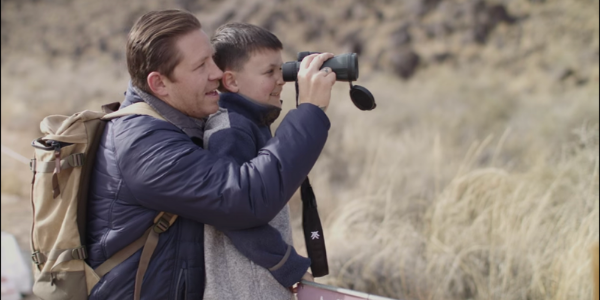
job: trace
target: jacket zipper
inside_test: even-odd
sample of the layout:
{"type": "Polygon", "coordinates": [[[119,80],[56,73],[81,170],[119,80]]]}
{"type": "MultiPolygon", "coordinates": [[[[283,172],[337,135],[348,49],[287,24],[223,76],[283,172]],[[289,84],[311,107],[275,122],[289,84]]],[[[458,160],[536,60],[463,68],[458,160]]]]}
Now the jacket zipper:
{"type": "Polygon", "coordinates": [[[187,299],[186,286],[187,282],[186,281],[187,274],[187,270],[185,266],[180,270],[179,274],[176,287],[175,299],[180,300],[185,300],[187,299]]]}

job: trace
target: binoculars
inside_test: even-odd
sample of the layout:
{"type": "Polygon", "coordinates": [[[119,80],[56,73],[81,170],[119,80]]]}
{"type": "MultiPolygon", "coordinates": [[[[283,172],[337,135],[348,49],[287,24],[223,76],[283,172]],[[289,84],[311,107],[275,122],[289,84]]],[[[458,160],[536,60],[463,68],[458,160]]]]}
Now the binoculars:
{"type": "MultiPolygon", "coordinates": [[[[329,67],[336,75],[336,81],[357,81],[359,74],[358,58],[356,53],[348,53],[335,56],[332,58],[324,62],[321,68],[329,67]]],[[[307,56],[313,54],[319,54],[319,52],[300,52],[298,55],[298,60],[284,63],[282,67],[283,79],[287,82],[291,82],[296,81],[300,66],[301,61],[307,56]]]]}
{"type": "MultiPolygon", "coordinates": [[[[361,110],[373,110],[376,106],[375,99],[369,90],[359,85],[352,85],[352,81],[357,81],[359,74],[359,70],[358,57],[356,53],[347,53],[339,55],[333,57],[324,62],[321,68],[329,67],[336,75],[336,80],[339,81],[349,82],[350,86],[350,96],[355,106],[361,110]]],[[[307,56],[313,54],[318,54],[321,52],[299,52],[297,61],[293,61],[285,62],[282,66],[282,70],[283,80],[287,82],[297,81],[297,75],[300,69],[300,62],[307,56]]]]}

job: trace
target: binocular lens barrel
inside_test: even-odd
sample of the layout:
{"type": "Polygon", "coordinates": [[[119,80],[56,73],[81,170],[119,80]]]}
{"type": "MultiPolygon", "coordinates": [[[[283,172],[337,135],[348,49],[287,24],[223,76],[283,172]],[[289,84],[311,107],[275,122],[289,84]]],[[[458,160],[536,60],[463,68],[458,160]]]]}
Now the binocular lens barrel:
{"type": "MultiPolygon", "coordinates": [[[[355,53],[347,53],[345,54],[338,55],[324,62],[321,68],[328,67],[336,74],[336,81],[356,81],[359,75],[359,70],[357,54],[355,53]]],[[[292,61],[282,64],[282,70],[284,81],[289,82],[296,81],[301,62],[297,61],[292,61]]]]}

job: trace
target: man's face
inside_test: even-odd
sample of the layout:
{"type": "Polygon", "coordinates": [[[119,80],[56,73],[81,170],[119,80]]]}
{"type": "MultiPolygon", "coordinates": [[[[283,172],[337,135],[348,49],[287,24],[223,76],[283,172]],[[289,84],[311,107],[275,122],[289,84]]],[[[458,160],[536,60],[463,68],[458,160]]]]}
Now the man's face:
{"type": "Polygon", "coordinates": [[[281,107],[281,94],[282,88],[285,83],[283,79],[281,67],[283,63],[280,50],[269,50],[256,51],[250,55],[249,59],[244,65],[241,71],[236,71],[236,80],[239,88],[238,93],[260,103],[281,107]]]}
{"type": "Polygon", "coordinates": [[[214,49],[210,43],[207,35],[201,30],[197,30],[182,36],[176,41],[176,46],[182,58],[178,65],[175,68],[172,77],[173,81],[166,78],[164,80],[165,86],[168,93],[164,100],[172,106],[188,116],[196,118],[204,118],[218,110],[218,103],[219,97],[217,90],[221,78],[223,73],[216,65],[213,60],[214,49]]]}

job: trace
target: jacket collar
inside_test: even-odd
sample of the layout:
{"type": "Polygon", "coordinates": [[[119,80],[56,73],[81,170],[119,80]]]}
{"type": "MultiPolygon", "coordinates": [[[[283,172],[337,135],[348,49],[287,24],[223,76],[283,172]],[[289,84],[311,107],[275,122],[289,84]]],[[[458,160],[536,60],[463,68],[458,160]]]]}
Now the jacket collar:
{"type": "Polygon", "coordinates": [[[127,90],[125,94],[125,99],[121,106],[121,107],[125,107],[134,103],[141,102],[145,102],[149,105],[159,114],[168,121],[180,129],[190,137],[202,140],[204,132],[205,119],[198,119],[190,117],[184,114],[158,98],[150,94],[149,94],[134,86],[130,82],[127,90]]]}
{"type": "Polygon", "coordinates": [[[240,114],[251,120],[260,126],[270,126],[279,116],[281,112],[281,108],[271,105],[259,103],[251,99],[236,93],[221,93],[220,95],[219,106],[221,107],[240,114]]]}

